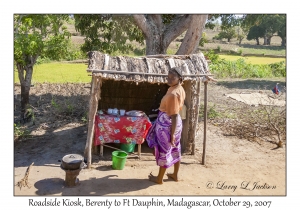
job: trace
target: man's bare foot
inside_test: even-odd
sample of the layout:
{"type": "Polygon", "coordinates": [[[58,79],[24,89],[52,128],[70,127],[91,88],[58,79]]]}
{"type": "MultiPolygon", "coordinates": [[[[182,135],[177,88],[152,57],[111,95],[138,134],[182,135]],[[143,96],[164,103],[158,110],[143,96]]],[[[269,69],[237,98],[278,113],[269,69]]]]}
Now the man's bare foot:
{"type": "Polygon", "coordinates": [[[169,177],[167,178],[170,178],[177,182],[178,182],[178,176],[172,173],[172,174],[169,173],[165,174],[169,177]]]}
{"type": "Polygon", "coordinates": [[[163,184],[163,182],[162,181],[158,181],[158,177],[153,175],[152,172],[148,175],[149,180],[158,184],[163,184]]]}

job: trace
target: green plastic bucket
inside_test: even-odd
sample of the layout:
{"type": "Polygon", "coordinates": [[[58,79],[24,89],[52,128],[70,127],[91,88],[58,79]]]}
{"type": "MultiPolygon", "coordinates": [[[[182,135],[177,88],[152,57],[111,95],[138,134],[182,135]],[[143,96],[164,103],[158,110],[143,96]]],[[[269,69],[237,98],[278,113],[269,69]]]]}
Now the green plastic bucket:
{"type": "Polygon", "coordinates": [[[131,153],[132,151],[133,153],[135,149],[135,145],[137,144],[121,144],[120,147],[121,150],[131,153]]]}
{"type": "Polygon", "coordinates": [[[112,168],[118,170],[122,170],[124,168],[126,161],[128,155],[124,152],[120,151],[116,151],[112,152],[112,168]]]}

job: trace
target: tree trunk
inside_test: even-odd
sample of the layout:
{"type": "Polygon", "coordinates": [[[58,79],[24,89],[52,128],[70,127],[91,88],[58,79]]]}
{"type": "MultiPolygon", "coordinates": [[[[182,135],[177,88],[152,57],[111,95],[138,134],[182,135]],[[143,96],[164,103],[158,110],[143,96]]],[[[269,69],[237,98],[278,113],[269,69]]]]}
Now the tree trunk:
{"type": "Polygon", "coordinates": [[[264,36],[264,41],[263,45],[267,45],[268,41],[266,40],[268,39],[267,36],[264,36]]]}
{"type": "Polygon", "coordinates": [[[183,55],[192,54],[198,48],[199,44],[199,42],[202,36],[202,32],[204,28],[208,15],[192,15],[192,18],[187,31],[180,47],[177,52],[176,55],[183,55]]]}
{"type": "Polygon", "coordinates": [[[18,74],[21,86],[21,119],[25,118],[24,117],[24,114],[26,110],[26,106],[29,104],[29,95],[31,84],[32,75],[33,71],[33,65],[29,64],[31,65],[24,66],[20,64],[17,64],[18,74]],[[24,77],[24,72],[26,72],[26,74],[24,77]]]}
{"type": "Polygon", "coordinates": [[[163,24],[161,15],[133,15],[133,16],[138,27],[142,30],[144,37],[146,41],[146,55],[166,54],[167,49],[171,42],[185,31],[188,30],[182,43],[177,53],[175,54],[189,54],[193,52],[197,49],[207,17],[207,15],[178,15],[173,19],[171,23],[167,25],[163,24]]]}
{"type": "Polygon", "coordinates": [[[267,45],[270,45],[271,42],[271,38],[273,37],[268,37],[267,40],[267,45]]]}
{"type": "Polygon", "coordinates": [[[163,29],[164,29],[162,21],[161,15],[134,15],[135,22],[136,22],[138,27],[142,30],[144,37],[146,41],[146,55],[161,54],[165,54],[165,47],[163,44],[163,39],[162,41],[163,35],[163,29]]]}
{"type": "Polygon", "coordinates": [[[265,35],[264,38],[264,45],[270,45],[271,41],[272,35],[265,35]]]}
{"type": "Polygon", "coordinates": [[[259,38],[256,38],[257,45],[259,45],[259,38]]]}
{"type": "Polygon", "coordinates": [[[286,38],[282,38],[281,36],[282,39],[281,46],[284,47],[286,46],[286,38]]]}
{"type": "Polygon", "coordinates": [[[239,45],[241,45],[243,38],[239,38],[239,45]]]}

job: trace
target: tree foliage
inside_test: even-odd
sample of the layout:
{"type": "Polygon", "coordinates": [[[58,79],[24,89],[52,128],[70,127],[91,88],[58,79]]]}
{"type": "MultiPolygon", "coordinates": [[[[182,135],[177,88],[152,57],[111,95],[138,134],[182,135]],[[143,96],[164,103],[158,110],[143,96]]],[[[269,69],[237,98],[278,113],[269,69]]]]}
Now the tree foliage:
{"type": "Polygon", "coordinates": [[[286,46],[286,15],[281,15],[278,17],[279,21],[278,19],[279,24],[279,28],[277,32],[277,34],[280,38],[281,36],[282,41],[281,46],[286,46]]]}
{"type": "Polygon", "coordinates": [[[30,90],[33,67],[36,63],[37,59],[40,55],[45,54],[52,58],[58,58],[66,52],[66,41],[70,36],[70,34],[63,25],[65,21],[69,18],[68,15],[58,15],[18,14],[14,16],[14,59],[18,72],[19,79],[21,84],[21,102],[22,112],[25,112],[25,108],[29,101],[29,92],[30,90]]]}
{"type": "Polygon", "coordinates": [[[14,15],[14,59],[17,64],[28,65],[34,65],[36,58],[42,54],[46,54],[50,57],[55,58],[58,56],[63,56],[66,50],[67,45],[66,44],[70,34],[63,25],[64,21],[68,20],[68,15],[38,15],[35,14],[31,15],[14,15]]]}
{"type": "Polygon", "coordinates": [[[244,15],[242,23],[244,27],[248,27],[252,28],[251,33],[251,35],[249,35],[249,38],[252,37],[252,39],[257,39],[257,35],[263,33],[263,35],[258,37],[264,37],[266,41],[264,44],[270,44],[271,40],[272,37],[277,34],[278,35],[282,38],[282,43],[283,47],[285,45],[286,35],[286,15],[284,14],[252,14],[248,15],[244,15]],[[257,34],[254,37],[253,34],[257,34]],[[253,26],[258,26],[256,27],[253,26]]]}
{"type": "Polygon", "coordinates": [[[259,44],[259,38],[265,37],[264,36],[264,29],[262,27],[254,25],[254,26],[251,27],[247,36],[247,40],[251,40],[255,39],[257,43],[258,46],[259,44]]]}
{"type": "Polygon", "coordinates": [[[232,14],[209,14],[208,17],[208,19],[205,26],[207,28],[212,29],[216,26],[218,18],[221,22],[221,30],[226,30],[230,28],[232,28],[238,25],[239,25],[239,19],[236,15],[232,14]]]}
{"type": "Polygon", "coordinates": [[[110,53],[118,51],[124,53],[125,53],[132,49],[132,45],[126,41],[136,41],[141,44],[145,42],[141,30],[135,25],[132,17],[128,15],[124,15],[94,14],[78,14],[74,15],[75,21],[75,27],[80,33],[86,37],[85,42],[82,47],[82,50],[86,52],[96,50],[101,51],[105,53],[110,53]]]}
{"type": "Polygon", "coordinates": [[[226,41],[230,42],[231,39],[236,37],[237,35],[235,29],[236,28],[231,27],[233,28],[226,28],[222,29],[222,31],[215,37],[213,38],[220,40],[224,38],[228,40],[226,41]]]}
{"type": "Polygon", "coordinates": [[[130,41],[135,41],[142,45],[146,42],[146,54],[165,54],[168,47],[173,40],[186,31],[186,38],[182,42],[186,44],[181,45],[177,52],[178,53],[187,53],[194,51],[198,45],[201,38],[203,27],[207,18],[207,15],[195,15],[173,14],[147,14],[143,15],[139,14],[135,15],[111,15],[105,14],[91,15],[81,14],[79,15],[75,15],[75,28],[85,36],[85,42],[82,48],[85,51],[99,50],[105,53],[121,52],[125,53],[133,49],[130,41]],[[188,39],[189,43],[185,43],[188,39]]]}
{"type": "MultiPolygon", "coordinates": [[[[228,42],[233,38],[237,38],[239,40],[239,44],[241,44],[241,42],[246,36],[246,34],[249,30],[250,29],[241,24],[243,20],[244,19],[234,14],[221,14],[217,15],[215,14],[213,15],[209,15],[209,20],[208,20],[206,25],[207,25],[211,26],[210,21],[216,22],[216,18],[220,19],[222,23],[220,29],[221,27],[221,32],[216,36],[214,38],[219,40],[225,38],[226,38],[228,42]]],[[[212,26],[216,26],[214,23],[212,26]]]]}

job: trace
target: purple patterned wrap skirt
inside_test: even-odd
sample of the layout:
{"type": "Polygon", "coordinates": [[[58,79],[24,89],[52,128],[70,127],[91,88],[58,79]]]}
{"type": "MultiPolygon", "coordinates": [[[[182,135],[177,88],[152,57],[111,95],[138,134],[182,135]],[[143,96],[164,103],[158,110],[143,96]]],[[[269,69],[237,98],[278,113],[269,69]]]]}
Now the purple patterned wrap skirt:
{"type": "Polygon", "coordinates": [[[180,142],[182,129],[182,119],[178,113],[177,124],[175,131],[175,143],[176,147],[172,147],[171,142],[171,128],[172,122],[170,117],[164,112],[159,111],[158,117],[148,132],[146,139],[149,147],[154,149],[155,158],[156,158],[157,165],[166,168],[168,168],[179,161],[180,161],[181,157],[181,146],[180,142]]]}

